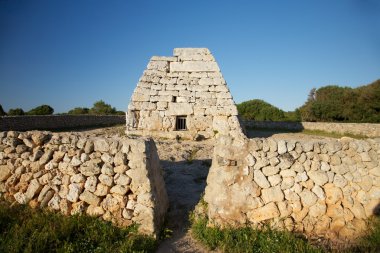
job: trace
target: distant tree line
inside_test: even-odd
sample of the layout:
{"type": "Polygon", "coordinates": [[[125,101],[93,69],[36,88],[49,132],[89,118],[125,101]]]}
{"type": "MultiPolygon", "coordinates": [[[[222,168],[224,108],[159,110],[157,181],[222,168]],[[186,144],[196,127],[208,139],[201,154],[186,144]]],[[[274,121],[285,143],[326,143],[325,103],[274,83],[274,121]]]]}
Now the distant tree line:
{"type": "Polygon", "coordinates": [[[240,116],[244,119],[260,121],[308,121],[331,122],[357,122],[380,123],[380,79],[370,84],[356,88],[333,86],[326,86],[318,89],[312,88],[305,103],[294,111],[286,112],[262,100],[256,99],[247,101],[237,105],[240,116]]]}
{"type": "MultiPolygon", "coordinates": [[[[77,107],[63,114],[78,115],[88,114],[93,115],[123,115],[125,112],[115,110],[117,109],[106,103],[102,100],[101,100],[94,103],[92,108],[77,107]]],[[[54,109],[48,105],[42,105],[34,108],[29,111],[25,112],[22,108],[13,108],[6,112],[4,111],[2,106],[0,104],[0,116],[10,116],[33,115],[51,115],[54,113],[54,109]]]]}

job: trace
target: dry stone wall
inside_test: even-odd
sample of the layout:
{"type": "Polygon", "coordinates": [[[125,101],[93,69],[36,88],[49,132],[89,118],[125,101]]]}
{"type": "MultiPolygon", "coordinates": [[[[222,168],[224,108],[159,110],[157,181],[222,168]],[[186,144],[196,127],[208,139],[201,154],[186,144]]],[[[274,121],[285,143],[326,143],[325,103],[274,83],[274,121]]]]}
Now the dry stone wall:
{"type": "Polygon", "coordinates": [[[121,226],[127,226],[133,223],[140,224],[139,229],[141,233],[157,235],[168,206],[168,201],[155,144],[151,139],[110,138],[96,137],[88,138],[79,134],[61,134],[45,132],[10,132],[0,132],[0,194],[5,198],[11,201],[16,201],[21,204],[28,204],[33,207],[44,207],[61,212],[66,215],[85,214],[98,217],[121,226]]]}
{"type": "Polygon", "coordinates": [[[207,214],[211,223],[223,226],[243,226],[248,224],[252,226],[259,226],[264,223],[269,223],[278,228],[305,233],[306,235],[326,237],[333,240],[355,238],[365,232],[367,227],[366,220],[380,209],[380,139],[355,140],[350,138],[343,138],[339,140],[317,141],[288,141],[272,139],[255,139],[235,140],[229,136],[222,136],[216,145],[211,168],[208,176],[204,199],[208,205],[207,214]]]}
{"type": "Polygon", "coordinates": [[[32,115],[28,116],[4,116],[0,117],[0,131],[17,131],[40,130],[45,130],[66,129],[82,127],[105,126],[119,124],[125,124],[125,117],[117,115],[32,115]]]}
{"type": "Polygon", "coordinates": [[[240,125],[237,117],[238,113],[235,104],[224,79],[214,58],[207,48],[175,48],[173,57],[163,57],[153,56],[138,83],[131,98],[127,113],[127,134],[131,134],[171,138],[180,137],[193,139],[202,138],[212,138],[218,134],[228,134],[237,135],[241,134],[240,125]],[[183,117],[186,121],[186,129],[178,129],[177,117],[183,117]]]}
{"type": "Polygon", "coordinates": [[[322,122],[283,122],[261,121],[250,121],[246,120],[242,122],[245,127],[261,128],[276,129],[301,130],[305,129],[310,130],[318,130],[328,132],[334,132],[342,134],[348,134],[360,135],[370,137],[380,137],[380,124],[370,123],[344,123],[322,122]]]}

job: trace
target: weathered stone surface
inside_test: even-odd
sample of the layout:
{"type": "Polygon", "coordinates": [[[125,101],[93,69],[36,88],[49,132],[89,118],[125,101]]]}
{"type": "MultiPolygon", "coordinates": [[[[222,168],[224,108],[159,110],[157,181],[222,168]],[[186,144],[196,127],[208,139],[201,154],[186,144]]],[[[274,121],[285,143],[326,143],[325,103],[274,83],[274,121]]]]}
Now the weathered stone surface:
{"type": "Polygon", "coordinates": [[[27,201],[31,200],[34,196],[40,192],[42,188],[42,186],[38,181],[37,179],[32,179],[25,194],[27,201]]]}
{"type": "Polygon", "coordinates": [[[0,182],[5,181],[11,176],[11,171],[9,167],[7,166],[9,165],[0,165],[0,182]]]}
{"type": "Polygon", "coordinates": [[[299,195],[301,199],[302,205],[308,207],[312,206],[316,203],[318,199],[316,195],[312,192],[308,190],[303,190],[299,195]]]}
{"type": "Polygon", "coordinates": [[[264,174],[259,170],[254,170],[254,181],[262,188],[269,188],[270,186],[270,184],[264,174]]]}
{"type": "Polygon", "coordinates": [[[315,184],[322,186],[328,182],[328,177],[326,173],[322,171],[310,171],[307,173],[311,180],[313,180],[315,184]]]}
{"type": "Polygon", "coordinates": [[[67,200],[74,203],[75,201],[76,203],[79,197],[80,192],[81,194],[82,189],[81,185],[76,183],[74,183],[69,185],[69,191],[67,195],[67,200]]]}
{"type": "Polygon", "coordinates": [[[342,190],[334,185],[334,184],[329,183],[324,186],[324,190],[326,195],[326,203],[330,205],[334,204],[343,199],[343,195],[342,190]]]}
{"type": "Polygon", "coordinates": [[[247,213],[247,218],[248,216],[249,221],[255,223],[270,219],[277,217],[281,214],[280,213],[275,203],[271,202],[264,206],[256,209],[253,211],[247,213]]]}
{"type": "Polygon", "coordinates": [[[279,154],[283,154],[287,152],[287,149],[286,142],[282,140],[281,140],[279,141],[278,142],[278,152],[279,154]]]}
{"type": "Polygon", "coordinates": [[[86,180],[85,185],[85,189],[91,192],[95,192],[97,183],[97,177],[95,176],[89,176],[86,180]]]}
{"type": "Polygon", "coordinates": [[[99,204],[100,200],[100,198],[94,194],[87,190],[85,190],[79,197],[80,200],[84,201],[89,204],[95,206],[97,206],[99,204]]]}
{"type": "Polygon", "coordinates": [[[220,71],[218,66],[216,62],[211,62],[191,61],[185,61],[183,62],[171,62],[170,65],[170,70],[173,72],[218,72],[220,71]]]}
{"type": "Polygon", "coordinates": [[[105,152],[109,151],[109,146],[108,142],[104,139],[97,138],[99,139],[95,139],[94,144],[94,150],[96,151],[105,152]]]}
{"type": "Polygon", "coordinates": [[[284,195],[280,187],[278,186],[274,186],[276,187],[265,188],[267,189],[262,189],[262,194],[261,196],[264,202],[265,203],[281,201],[284,199],[284,195]]]}

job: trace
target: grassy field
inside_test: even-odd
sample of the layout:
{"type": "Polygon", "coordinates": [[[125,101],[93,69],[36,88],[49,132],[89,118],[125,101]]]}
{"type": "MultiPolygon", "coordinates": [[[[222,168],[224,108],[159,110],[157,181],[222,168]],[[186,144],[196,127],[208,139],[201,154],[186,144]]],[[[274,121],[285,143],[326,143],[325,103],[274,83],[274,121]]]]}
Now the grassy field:
{"type": "Polygon", "coordinates": [[[0,252],[31,252],[35,253],[42,252],[154,252],[157,245],[157,241],[150,237],[137,234],[137,227],[133,226],[126,228],[119,228],[112,225],[111,223],[102,221],[99,219],[86,216],[72,216],[68,217],[57,213],[36,209],[32,209],[27,206],[21,205],[10,206],[8,202],[0,201],[0,252]]]}
{"type": "Polygon", "coordinates": [[[215,227],[207,227],[207,218],[200,218],[196,219],[192,218],[192,224],[191,229],[194,237],[210,250],[218,250],[223,252],[240,253],[250,252],[271,253],[276,252],[280,253],[301,252],[309,253],[320,252],[380,252],[380,218],[376,217],[371,221],[372,225],[368,235],[358,240],[354,246],[339,245],[337,249],[331,248],[331,245],[318,245],[314,242],[312,244],[304,238],[294,233],[283,231],[278,231],[267,228],[260,230],[247,227],[243,228],[228,228],[222,229],[215,227]]]}
{"type": "Polygon", "coordinates": [[[342,134],[340,133],[334,132],[330,132],[318,130],[310,130],[306,129],[300,130],[293,130],[285,129],[277,128],[279,129],[259,128],[247,128],[247,133],[249,138],[258,137],[269,137],[272,135],[277,134],[294,133],[307,134],[305,135],[316,136],[334,138],[351,137],[349,138],[359,139],[363,139],[368,138],[367,136],[363,135],[359,135],[347,133],[342,134]]]}

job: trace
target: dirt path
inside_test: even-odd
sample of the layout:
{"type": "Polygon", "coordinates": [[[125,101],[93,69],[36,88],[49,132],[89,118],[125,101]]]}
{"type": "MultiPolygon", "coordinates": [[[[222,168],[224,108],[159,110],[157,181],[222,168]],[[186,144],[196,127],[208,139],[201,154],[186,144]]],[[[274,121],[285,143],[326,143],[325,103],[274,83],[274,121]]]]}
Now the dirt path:
{"type": "Polygon", "coordinates": [[[162,253],[173,252],[208,252],[192,238],[189,232],[189,214],[198,202],[206,186],[206,180],[211,162],[211,156],[213,147],[211,142],[198,143],[189,141],[178,143],[171,141],[156,141],[159,154],[164,171],[164,177],[170,205],[167,217],[167,222],[166,227],[172,231],[172,236],[162,242],[156,252],[162,253]]]}

